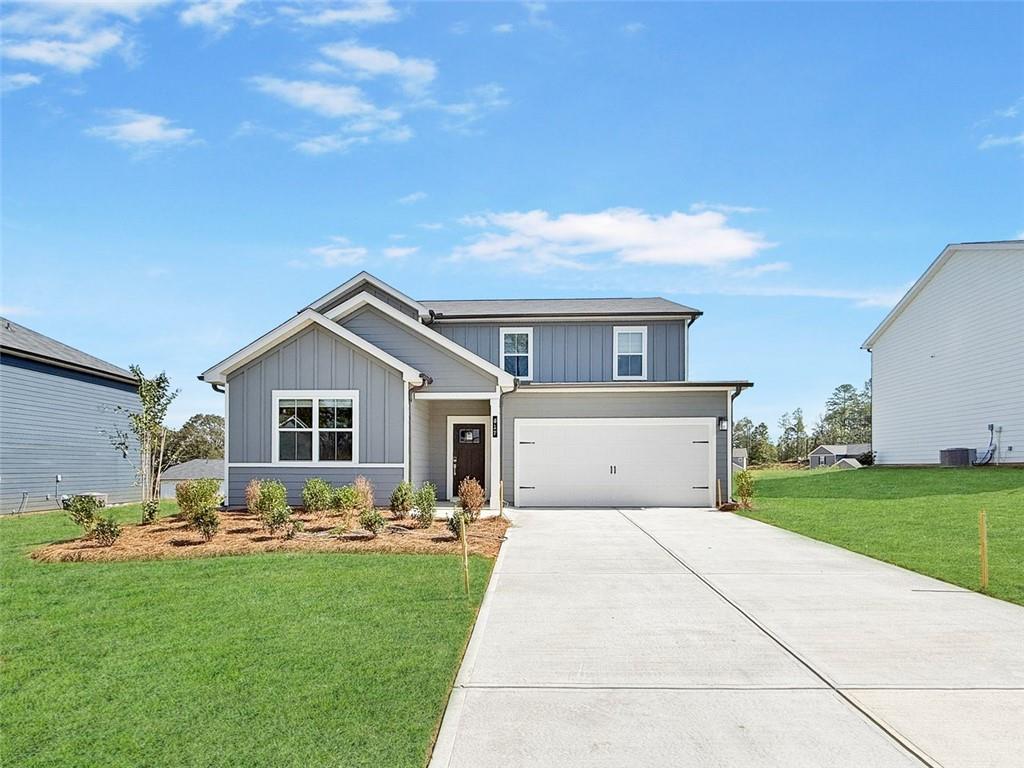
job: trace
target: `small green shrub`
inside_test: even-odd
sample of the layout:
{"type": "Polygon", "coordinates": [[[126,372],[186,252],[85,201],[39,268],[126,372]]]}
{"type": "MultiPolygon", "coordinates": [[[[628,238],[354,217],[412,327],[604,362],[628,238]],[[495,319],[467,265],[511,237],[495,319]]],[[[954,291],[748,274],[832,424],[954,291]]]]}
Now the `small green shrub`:
{"type": "Polygon", "coordinates": [[[289,518],[284,527],[284,539],[292,539],[300,532],[304,530],[304,525],[302,521],[295,518],[289,518]]]}
{"type": "Polygon", "coordinates": [[[62,506],[67,512],[70,520],[76,525],[82,528],[85,536],[90,536],[93,532],[98,519],[98,512],[103,506],[103,501],[93,495],[74,495],[62,500],[62,506]]]}
{"type": "Polygon", "coordinates": [[[206,541],[210,541],[216,533],[219,528],[220,518],[216,508],[214,506],[210,506],[191,515],[188,523],[188,527],[198,531],[206,541]]]}
{"type": "Polygon", "coordinates": [[[189,521],[197,514],[209,508],[214,508],[220,505],[223,499],[220,493],[220,481],[215,478],[202,478],[182,481],[175,485],[175,493],[178,506],[183,516],[189,521]]]}
{"type": "MultiPolygon", "coordinates": [[[[278,481],[272,480],[258,480],[258,493],[254,494],[254,503],[249,503],[249,510],[261,515],[266,512],[277,510],[283,507],[288,509],[290,515],[290,508],[287,503],[287,491],[284,485],[278,481]]],[[[248,488],[247,490],[247,502],[248,500],[248,488]]]]}
{"type": "Polygon", "coordinates": [[[303,505],[306,511],[317,516],[323,516],[332,505],[333,489],[327,482],[320,478],[313,477],[306,480],[302,493],[303,505]]]}
{"type": "Polygon", "coordinates": [[[92,537],[99,545],[107,547],[112,546],[115,541],[119,538],[122,532],[122,528],[113,516],[96,517],[92,530],[92,537]]]}
{"type": "Polygon", "coordinates": [[[353,483],[358,499],[357,509],[361,512],[375,508],[374,487],[371,481],[364,476],[358,475],[353,483]]]}
{"type": "Polygon", "coordinates": [[[371,508],[362,510],[359,515],[359,519],[360,527],[367,531],[374,537],[385,527],[386,521],[379,511],[375,508],[371,508]]]}
{"type": "Polygon", "coordinates": [[[749,470],[742,470],[733,474],[733,486],[741,506],[745,509],[752,509],[752,502],[755,492],[755,482],[753,473],[749,470]]]}
{"type": "Polygon", "coordinates": [[[413,505],[414,493],[412,484],[406,480],[397,485],[390,497],[390,508],[393,514],[398,518],[406,518],[413,505]]]}
{"type": "Polygon", "coordinates": [[[160,503],[158,499],[151,499],[143,503],[142,508],[142,524],[147,525],[153,523],[156,519],[159,512],[159,507],[160,503]]]}
{"type": "Polygon", "coordinates": [[[482,508],[485,502],[484,492],[482,487],[476,478],[467,476],[460,482],[458,490],[459,501],[459,505],[466,517],[468,522],[475,522],[479,517],[482,508]]]}
{"type": "Polygon", "coordinates": [[[437,503],[436,488],[432,483],[425,482],[414,495],[413,503],[417,511],[416,516],[419,528],[429,528],[433,521],[437,503]]]}
{"type": "Polygon", "coordinates": [[[260,509],[258,513],[263,527],[267,531],[272,535],[285,528],[292,522],[292,509],[285,503],[281,503],[266,508],[260,509]]]}
{"type": "Polygon", "coordinates": [[[353,511],[358,507],[359,499],[356,489],[351,485],[345,485],[334,490],[332,501],[332,506],[335,511],[339,513],[345,513],[353,511]]]}
{"type": "Polygon", "coordinates": [[[461,536],[461,527],[470,525],[470,521],[467,514],[462,509],[454,509],[446,522],[448,528],[454,538],[458,540],[461,536]]]}

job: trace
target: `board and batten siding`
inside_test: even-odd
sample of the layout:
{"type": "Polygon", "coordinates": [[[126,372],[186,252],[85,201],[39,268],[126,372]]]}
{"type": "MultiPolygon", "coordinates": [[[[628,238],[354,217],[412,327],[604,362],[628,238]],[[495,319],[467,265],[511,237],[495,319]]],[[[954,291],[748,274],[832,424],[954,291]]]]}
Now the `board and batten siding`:
{"type": "Polygon", "coordinates": [[[613,380],[613,329],[617,326],[647,326],[647,361],[648,381],[682,381],[686,379],[686,330],[684,321],[632,321],[625,319],[615,322],[576,322],[438,323],[429,327],[501,368],[500,328],[505,327],[529,327],[533,329],[533,382],[601,382],[613,380]]]}
{"type": "MultiPolygon", "coordinates": [[[[501,473],[505,484],[507,497],[511,499],[515,481],[514,472],[514,424],[516,418],[654,418],[677,417],[728,417],[729,392],[684,392],[550,393],[529,393],[521,392],[505,395],[501,402],[501,473]]],[[[731,464],[731,451],[725,431],[718,431],[715,436],[716,448],[716,478],[721,481],[723,490],[728,488],[729,473],[731,464]]]]}
{"type": "Polygon", "coordinates": [[[340,320],[343,326],[388,353],[432,378],[432,382],[427,389],[432,392],[471,392],[494,391],[497,383],[496,377],[434,343],[428,338],[405,327],[372,307],[366,307],[340,320]]]}
{"type": "MultiPolygon", "coordinates": [[[[388,463],[402,464],[404,460],[404,417],[406,387],[401,374],[370,355],[319,328],[313,328],[283,342],[228,376],[229,463],[263,463],[269,466],[253,468],[229,467],[229,504],[242,503],[239,488],[244,492],[243,477],[287,477],[291,483],[298,474],[314,477],[369,475],[369,471],[360,471],[359,466],[298,468],[279,465],[271,467],[273,423],[272,403],[273,391],[294,389],[311,390],[351,389],[359,391],[359,464],[388,463]]],[[[397,467],[400,477],[404,469],[397,467]]]]}
{"type": "Polygon", "coordinates": [[[20,358],[4,354],[0,358],[0,513],[54,509],[60,507],[60,496],[92,492],[108,494],[109,504],[141,500],[141,489],[136,483],[135,467],[111,444],[110,436],[117,431],[129,431],[128,411],[138,412],[140,405],[137,389],[133,385],[20,358]],[[59,484],[55,481],[58,474],[63,478],[59,484]]]}
{"type": "Polygon", "coordinates": [[[878,464],[937,464],[942,448],[984,448],[988,442],[988,423],[1002,427],[1000,463],[1024,461],[1024,320],[1021,313],[1024,294],[1024,246],[1018,245],[1001,249],[956,251],[878,338],[872,349],[873,410],[872,414],[873,444],[878,464]]]}

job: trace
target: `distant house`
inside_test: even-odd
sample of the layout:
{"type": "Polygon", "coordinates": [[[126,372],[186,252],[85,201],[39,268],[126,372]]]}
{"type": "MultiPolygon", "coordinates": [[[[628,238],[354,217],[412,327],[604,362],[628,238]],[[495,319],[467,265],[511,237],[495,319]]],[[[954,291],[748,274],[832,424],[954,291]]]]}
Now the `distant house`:
{"type": "Polygon", "coordinates": [[[134,377],[127,371],[6,319],[0,319],[0,514],[59,508],[61,496],[83,493],[106,494],[108,503],[136,501],[141,497],[133,465],[110,443],[112,433],[129,430],[128,411],[138,411],[140,404],[134,377]]]}
{"type": "Polygon", "coordinates": [[[748,450],[745,448],[732,448],[732,462],[735,468],[741,470],[745,470],[748,465],[748,450]]]}
{"type": "Polygon", "coordinates": [[[1024,320],[1020,317],[1024,289],[1024,240],[957,244],[948,245],[861,346],[871,353],[873,402],[872,415],[872,440],[877,464],[938,464],[943,449],[958,448],[977,449],[978,460],[994,463],[1024,462],[1024,320]]]}
{"type": "Polygon", "coordinates": [[[865,453],[871,451],[872,447],[870,443],[855,444],[820,445],[809,453],[809,467],[813,468],[831,466],[843,459],[856,459],[865,453]]]}
{"type": "Polygon", "coordinates": [[[220,493],[225,496],[224,471],[224,463],[222,459],[195,459],[170,467],[161,474],[160,487],[160,498],[165,499],[175,499],[175,485],[184,480],[211,478],[217,479],[220,483],[220,493]]]}

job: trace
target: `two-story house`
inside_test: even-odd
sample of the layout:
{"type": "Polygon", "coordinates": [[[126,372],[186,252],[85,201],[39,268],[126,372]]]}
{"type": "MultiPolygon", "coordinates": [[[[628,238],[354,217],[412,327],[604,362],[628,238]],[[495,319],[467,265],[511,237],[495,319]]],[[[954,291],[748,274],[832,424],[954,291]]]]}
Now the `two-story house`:
{"type": "Polygon", "coordinates": [[[315,475],[339,486],[365,474],[384,495],[403,480],[435,483],[440,499],[453,499],[462,478],[473,475],[481,482],[494,509],[503,486],[505,501],[519,507],[710,506],[731,491],[732,402],[751,382],[689,380],[689,333],[700,311],[661,298],[417,301],[364,271],[307,306],[292,318],[203,373],[200,378],[226,394],[225,471],[229,505],[243,504],[245,486],[252,477],[281,479],[295,504],[306,479],[315,475]]]}

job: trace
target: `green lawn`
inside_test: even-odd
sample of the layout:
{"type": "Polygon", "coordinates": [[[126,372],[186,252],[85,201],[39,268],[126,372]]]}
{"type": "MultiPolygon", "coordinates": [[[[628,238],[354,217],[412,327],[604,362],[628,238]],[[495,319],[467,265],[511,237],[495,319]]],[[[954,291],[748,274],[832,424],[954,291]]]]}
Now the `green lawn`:
{"type": "Polygon", "coordinates": [[[741,514],[972,589],[979,590],[979,557],[978,510],[986,509],[988,520],[990,579],[988,594],[1024,605],[1024,468],[885,468],[879,467],[856,470],[776,470],[754,471],[757,478],[755,508],[741,514]]]}
{"type": "MultiPolygon", "coordinates": [[[[40,564],[25,555],[42,543],[77,535],[60,512],[0,520],[0,650],[0,724],[3,765],[17,766],[424,766],[493,564],[486,558],[472,559],[472,599],[463,596],[459,559],[451,556],[350,554],[278,554],[146,562],[40,564]]],[[[138,521],[138,507],[117,510],[119,519],[138,521]]]]}

